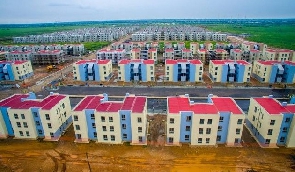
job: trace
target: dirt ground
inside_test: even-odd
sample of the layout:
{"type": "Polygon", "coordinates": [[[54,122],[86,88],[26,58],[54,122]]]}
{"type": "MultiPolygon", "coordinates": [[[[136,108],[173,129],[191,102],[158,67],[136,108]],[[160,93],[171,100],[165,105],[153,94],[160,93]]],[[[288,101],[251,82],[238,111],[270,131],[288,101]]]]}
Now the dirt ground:
{"type": "Polygon", "coordinates": [[[156,115],[148,118],[150,125],[148,140],[150,145],[146,146],[114,145],[99,144],[92,142],[88,144],[80,144],[74,143],[74,133],[72,125],[66,134],[57,142],[50,142],[23,140],[15,140],[10,138],[5,140],[0,140],[0,172],[13,171],[62,171],[78,172],[97,171],[103,172],[106,171],[158,171],[187,172],[191,171],[198,172],[219,172],[223,171],[230,172],[236,171],[241,172],[271,171],[275,172],[279,171],[286,172],[294,170],[295,162],[295,150],[283,148],[269,149],[261,149],[249,134],[247,130],[244,130],[245,142],[242,147],[235,148],[227,147],[223,145],[216,147],[190,147],[186,145],[178,147],[165,147],[163,134],[165,115],[156,115]]]}

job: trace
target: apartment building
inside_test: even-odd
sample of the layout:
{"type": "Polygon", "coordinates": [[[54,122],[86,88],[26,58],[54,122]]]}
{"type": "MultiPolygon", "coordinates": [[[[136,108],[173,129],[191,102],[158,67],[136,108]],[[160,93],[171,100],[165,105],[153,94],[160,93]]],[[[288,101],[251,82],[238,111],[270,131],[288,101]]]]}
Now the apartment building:
{"type": "Polygon", "coordinates": [[[22,51],[14,50],[16,51],[6,52],[5,57],[7,61],[22,61],[26,60],[27,61],[32,60],[33,55],[32,51],[28,50],[30,51],[22,51]]]}
{"type": "Polygon", "coordinates": [[[244,51],[249,51],[253,49],[259,50],[260,51],[264,53],[267,48],[267,45],[263,43],[259,43],[246,41],[243,41],[241,45],[241,49],[244,51]]]}
{"type": "Polygon", "coordinates": [[[64,62],[65,61],[64,57],[65,55],[63,50],[41,50],[33,53],[32,63],[35,64],[40,65],[55,64],[59,64],[64,62]]]}
{"type": "Polygon", "coordinates": [[[181,58],[184,59],[192,59],[193,57],[192,51],[189,49],[185,49],[184,47],[181,51],[182,55],[181,58]]]}
{"type": "Polygon", "coordinates": [[[209,64],[210,60],[210,55],[208,50],[204,49],[198,49],[197,52],[197,58],[202,61],[202,63],[206,64],[207,66],[209,64]]]}
{"type": "Polygon", "coordinates": [[[229,146],[240,146],[242,132],[243,130],[243,122],[245,117],[243,112],[233,99],[228,97],[216,97],[211,94],[209,94],[207,103],[198,103],[190,100],[189,95],[180,96],[167,98],[167,116],[166,133],[167,137],[166,144],[172,146],[184,144],[189,144],[192,146],[215,146],[218,144],[225,144],[229,146]]]}
{"type": "Polygon", "coordinates": [[[30,61],[0,61],[0,81],[6,80],[7,81],[14,81],[23,80],[32,76],[33,76],[33,71],[32,66],[30,61]]]}
{"type": "Polygon", "coordinates": [[[118,81],[122,81],[127,82],[136,81],[136,82],[140,81],[144,82],[153,81],[155,80],[155,69],[154,65],[155,61],[153,60],[148,60],[138,59],[136,60],[121,60],[118,64],[118,81]]]}
{"type": "Polygon", "coordinates": [[[230,59],[233,60],[242,60],[242,51],[239,49],[231,49],[230,52],[230,59]]]}
{"type": "Polygon", "coordinates": [[[73,74],[74,80],[83,81],[108,81],[112,75],[112,65],[111,60],[98,60],[94,59],[92,60],[81,60],[73,64],[73,74]]]}
{"type": "Polygon", "coordinates": [[[269,60],[282,61],[290,61],[292,60],[293,52],[292,50],[280,49],[266,49],[265,52],[265,60],[269,60]]]}
{"type": "Polygon", "coordinates": [[[113,50],[105,49],[101,49],[103,50],[98,50],[96,54],[97,55],[97,59],[104,60],[111,60],[112,62],[112,64],[116,64],[121,60],[126,58],[126,51],[123,49],[113,50]]]}
{"type": "Polygon", "coordinates": [[[217,60],[225,60],[229,59],[229,54],[226,50],[222,49],[216,49],[213,51],[214,57],[214,59],[217,60]]]}
{"type": "Polygon", "coordinates": [[[188,82],[201,82],[203,81],[202,77],[203,73],[203,63],[199,60],[188,60],[184,59],[174,60],[168,59],[170,60],[165,60],[165,79],[166,81],[175,82],[179,82],[179,81],[183,82],[187,81],[188,82]]]}
{"type": "Polygon", "coordinates": [[[295,129],[294,131],[295,123],[294,117],[295,109],[295,104],[287,104],[287,102],[283,102],[281,103],[275,99],[271,95],[267,97],[255,98],[250,98],[250,104],[248,114],[246,118],[246,125],[245,125],[261,147],[273,147],[282,146],[291,147],[295,147],[295,129]]]}
{"type": "Polygon", "coordinates": [[[70,101],[68,96],[64,95],[50,93],[50,95],[43,99],[36,99],[36,96],[33,92],[28,94],[16,94],[9,97],[0,101],[0,124],[0,138],[6,138],[9,136],[14,136],[15,139],[35,139],[42,138],[46,141],[58,141],[61,135],[73,121],[70,114],[71,110],[70,101]]]}
{"type": "Polygon", "coordinates": [[[253,61],[262,60],[264,59],[263,53],[261,51],[253,49],[252,48],[249,52],[249,58],[247,59],[242,59],[245,60],[253,64],[255,62],[253,61]]]}
{"type": "Polygon", "coordinates": [[[278,61],[263,61],[259,60],[254,62],[252,76],[262,83],[283,83],[290,84],[295,83],[295,76],[294,78],[295,70],[295,63],[290,61],[282,61],[284,62],[278,61]]]}
{"type": "Polygon", "coordinates": [[[195,42],[191,42],[190,45],[190,49],[193,55],[194,53],[194,55],[197,54],[197,52],[199,49],[199,43],[195,42]]]}
{"type": "Polygon", "coordinates": [[[164,53],[163,54],[163,58],[166,59],[174,59],[175,57],[174,49],[172,48],[166,48],[164,53]]]}
{"type": "Polygon", "coordinates": [[[252,69],[252,65],[249,63],[243,60],[211,60],[209,64],[209,71],[210,77],[213,82],[219,82],[223,83],[230,82],[235,82],[239,83],[250,82],[250,78],[252,69]]]}
{"type": "Polygon", "coordinates": [[[121,144],[125,142],[129,142],[133,145],[147,145],[147,98],[145,97],[126,94],[126,96],[123,101],[108,101],[108,95],[104,93],[100,95],[91,95],[87,96],[78,103],[72,110],[73,124],[75,132],[75,142],[82,143],[87,143],[90,141],[95,141],[99,143],[116,144],[121,144]]]}
{"type": "Polygon", "coordinates": [[[227,41],[227,34],[215,33],[213,34],[212,35],[212,40],[215,41],[227,41]]]}

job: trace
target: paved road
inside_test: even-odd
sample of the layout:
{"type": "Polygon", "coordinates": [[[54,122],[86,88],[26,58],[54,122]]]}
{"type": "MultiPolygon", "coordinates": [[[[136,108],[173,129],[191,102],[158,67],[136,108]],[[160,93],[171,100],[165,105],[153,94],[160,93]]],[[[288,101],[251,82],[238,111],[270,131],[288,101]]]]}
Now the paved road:
{"type": "MultiPolygon", "coordinates": [[[[254,89],[246,88],[215,88],[211,89],[205,88],[185,88],[183,87],[179,88],[149,87],[98,87],[76,86],[62,86],[57,92],[62,94],[81,95],[95,95],[103,93],[107,93],[111,96],[124,96],[127,92],[131,94],[146,96],[157,96],[162,97],[180,95],[188,94],[192,97],[205,97],[209,94],[213,94],[219,96],[227,96],[235,98],[245,98],[266,96],[271,94],[278,98],[284,97],[290,93],[295,93],[295,89],[280,89],[258,88],[252,88],[254,89]]],[[[44,91],[37,93],[40,94],[47,95],[49,91],[44,91]]]]}

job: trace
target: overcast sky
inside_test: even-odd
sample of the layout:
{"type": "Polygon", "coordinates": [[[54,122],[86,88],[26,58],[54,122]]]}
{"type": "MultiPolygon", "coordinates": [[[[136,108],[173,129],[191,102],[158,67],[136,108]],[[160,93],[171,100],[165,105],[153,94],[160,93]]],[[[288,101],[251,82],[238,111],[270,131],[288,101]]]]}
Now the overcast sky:
{"type": "Polygon", "coordinates": [[[90,21],[136,19],[209,19],[213,18],[217,19],[228,18],[284,18],[295,18],[295,0],[0,0],[0,24],[21,23],[60,22],[65,21],[90,21]]]}

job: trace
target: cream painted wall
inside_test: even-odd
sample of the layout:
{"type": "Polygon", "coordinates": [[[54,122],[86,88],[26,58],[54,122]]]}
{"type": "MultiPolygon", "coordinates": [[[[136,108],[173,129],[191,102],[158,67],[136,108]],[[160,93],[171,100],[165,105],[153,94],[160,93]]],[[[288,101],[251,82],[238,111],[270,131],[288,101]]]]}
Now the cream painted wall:
{"type": "Polygon", "coordinates": [[[167,142],[167,144],[172,145],[179,145],[180,143],[180,128],[181,118],[180,114],[174,114],[168,113],[167,116],[167,125],[166,131],[167,139],[166,137],[167,141],[169,137],[173,137],[173,144],[171,144],[167,142]],[[169,133],[169,128],[174,128],[174,133],[169,133]],[[170,123],[170,119],[173,118],[174,120],[174,124],[170,123]]]}
{"type": "Polygon", "coordinates": [[[243,82],[247,82],[247,79],[248,77],[250,82],[250,79],[252,71],[252,66],[250,63],[249,65],[245,65],[245,69],[244,73],[243,82]],[[249,76],[248,74],[249,72],[249,76]]]}
{"type": "Polygon", "coordinates": [[[121,132],[121,128],[119,114],[118,112],[95,112],[95,119],[96,127],[98,142],[101,143],[116,144],[120,144],[122,143],[121,132]],[[111,135],[114,135],[115,137],[115,141],[111,141],[111,135]],[[103,115],[105,118],[105,122],[103,122],[102,123],[101,118],[103,115]],[[111,122],[109,121],[109,117],[113,117],[113,122],[111,122]],[[110,126],[112,126],[114,127],[114,131],[110,131],[110,126]],[[107,140],[105,140],[103,139],[103,135],[107,135],[107,140]],[[103,131],[103,126],[106,126],[107,131],[103,131]]]}
{"type": "Polygon", "coordinates": [[[191,139],[191,145],[216,145],[216,141],[218,128],[219,119],[220,115],[218,114],[194,114],[192,118],[192,122],[191,139]],[[211,132],[210,134],[206,134],[206,130],[207,128],[211,128],[211,132]],[[199,134],[199,128],[203,128],[203,134],[199,134]],[[204,124],[200,124],[200,119],[205,119],[204,124]],[[208,119],[212,119],[212,124],[207,124],[208,119]],[[202,143],[198,143],[198,138],[202,138],[202,143]],[[209,143],[206,143],[206,139],[209,138],[209,143]]]}
{"type": "Polygon", "coordinates": [[[261,64],[256,61],[255,61],[253,65],[253,73],[254,73],[260,77],[263,78],[265,78],[265,81],[263,82],[269,82],[271,71],[271,67],[273,66],[269,65],[265,65],[261,64]],[[265,77],[264,75],[265,73],[265,77]]]}
{"type": "Polygon", "coordinates": [[[155,71],[154,73],[155,68],[154,64],[148,64],[146,65],[147,67],[147,81],[154,81],[155,77],[155,71]],[[153,80],[151,80],[151,77],[153,77],[153,80]]]}
{"type": "Polygon", "coordinates": [[[221,82],[222,72],[222,65],[216,65],[211,62],[213,61],[210,61],[209,66],[209,72],[212,76],[216,78],[216,81],[212,81],[215,82],[221,82]],[[219,69],[215,70],[215,68],[216,67],[219,69]],[[215,72],[217,72],[217,75],[215,75],[215,72]]]}
{"type": "Polygon", "coordinates": [[[197,82],[201,82],[203,81],[199,81],[199,77],[203,78],[202,77],[203,75],[203,71],[204,69],[203,64],[196,64],[196,68],[195,81],[197,82]],[[200,67],[202,67],[202,70],[200,70],[200,67]]]}
{"type": "Polygon", "coordinates": [[[80,73],[78,65],[74,63],[73,66],[73,78],[76,78],[74,77],[78,78],[75,80],[81,80],[80,73]]]}
{"type": "Polygon", "coordinates": [[[132,144],[142,144],[146,145],[147,143],[148,142],[144,142],[140,143],[139,140],[139,136],[143,136],[141,137],[146,138],[147,130],[147,117],[146,113],[132,113],[131,116],[131,124],[132,140],[132,144]],[[142,127],[142,132],[138,132],[138,127],[142,127]],[[138,118],[141,118],[141,122],[138,122],[138,118]]]}
{"type": "Polygon", "coordinates": [[[35,125],[35,120],[34,122],[33,116],[30,109],[14,109],[8,108],[7,110],[12,126],[14,130],[14,134],[16,139],[37,139],[37,135],[35,125]],[[28,127],[26,129],[24,126],[23,122],[26,122],[28,127]],[[17,126],[17,122],[19,122],[21,123],[21,127],[19,127],[17,126]],[[16,114],[18,115],[18,119],[15,119],[14,114],[16,114]],[[26,119],[22,119],[21,114],[24,114],[25,118],[26,119]],[[23,133],[23,136],[20,135],[20,131],[24,132],[23,133]],[[28,137],[26,133],[27,131],[29,132],[29,136],[28,137]]]}
{"type": "Polygon", "coordinates": [[[125,71],[124,64],[118,64],[118,68],[119,66],[118,70],[118,80],[121,81],[125,81],[125,71]],[[121,78],[120,80],[119,78],[120,76],[121,78]]]}
{"type": "Polygon", "coordinates": [[[165,66],[165,74],[166,78],[165,79],[168,77],[170,78],[167,80],[172,82],[173,80],[173,64],[168,64],[166,65],[165,66]],[[167,70],[167,67],[169,67],[169,70],[167,70]],[[169,72],[169,74],[166,73],[169,72]]]}
{"type": "Polygon", "coordinates": [[[227,145],[232,146],[234,146],[235,140],[237,138],[241,139],[242,134],[243,130],[243,123],[245,118],[244,114],[232,114],[231,112],[231,114],[228,126],[228,130],[227,141],[226,140],[227,145]],[[238,119],[242,119],[243,120],[242,124],[238,124],[238,119]],[[236,134],[236,129],[240,129],[240,134],[236,134]]]}
{"type": "Polygon", "coordinates": [[[112,73],[112,64],[110,60],[107,64],[99,64],[99,68],[100,78],[101,81],[106,81],[105,77],[107,77],[111,74],[109,73],[112,73]],[[106,74],[103,73],[106,72],[106,74]],[[104,69],[105,66],[105,71],[104,69]]]}
{"type": "Polygon", "coordinates": [[[28,62],[25,62],[21,64],[13,64],[12,67],[14,76],[16,80],[19,80],[19,76],[24,76],[22,75],[28,74],[33,72],[32,66],[30,61],[26,61],[28,62]],[[18,70],[16,69],[17,67],[18,69],[18,70]]]}
{"type": "Polygon", "coordinates": [[[88,133],[88,128],[86,118],[85,112],[84,110],[82,111],[73,111],[71,112],[73,121],[73,126],[75,134],[81,134],[81,139],[78,140],[76,137],[75,142],[89,142],[88,133]],[[79,125],[80,126],[80,130],[76,130],[76,125],[79,125]],[[74,116],[77,116],[78,118],[78,120],[76,121],[74,120],[74,116]]]}

